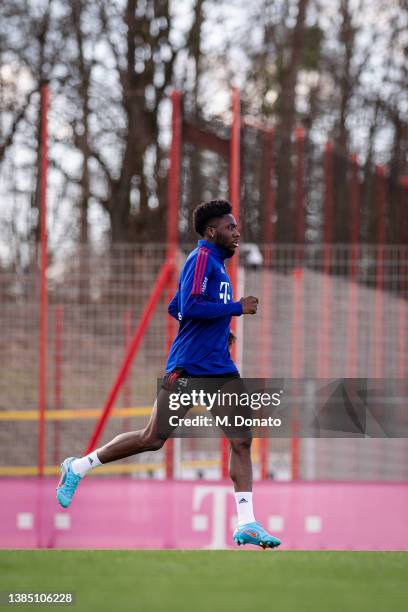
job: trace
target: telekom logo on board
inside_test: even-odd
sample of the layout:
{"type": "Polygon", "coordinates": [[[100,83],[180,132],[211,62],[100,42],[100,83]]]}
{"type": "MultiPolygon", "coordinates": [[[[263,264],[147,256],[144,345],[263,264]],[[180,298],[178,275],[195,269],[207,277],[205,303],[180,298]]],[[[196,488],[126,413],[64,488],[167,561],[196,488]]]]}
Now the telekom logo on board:
{"type": "Polygon", "coordinates": [[[227,508],[227,497],[232,494],[231,486],[224,486],[202,485],[194,487],[193,493],[192,510],[193,508],[192,525],[194,531],[208,531],[210,521],[212,526],[210,543],[205,547],[212,549],[225,548],[232,543],[232,534],[226,532],[227,508]],[[211,515],[200,513],[200,509],[203,502],[209,495],[212,498],[211,515]]]}

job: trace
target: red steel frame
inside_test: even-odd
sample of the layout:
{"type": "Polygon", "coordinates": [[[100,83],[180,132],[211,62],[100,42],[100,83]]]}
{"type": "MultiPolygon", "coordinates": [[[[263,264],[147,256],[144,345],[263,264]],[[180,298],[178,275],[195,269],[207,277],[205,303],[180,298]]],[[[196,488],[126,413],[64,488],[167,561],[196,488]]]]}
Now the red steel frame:
{"type": "Polygon", "coordinates": [[[358,370],[358,293],[358,269],[359,245],[360,223],[360,195],[359,166],[357,156],[353,154],[350,159],[351,171],[351,190],[350,194],[351,212],[351,242],[352,246],[349,264],[349,284],[348,307],[347,332],[347,373],[348,377],[353,378],[357,376],[358,370]]]}
{"type": "Polygon", "coordinates": [[[47,397],[47,347],[48,335],[47,331],[48,319],[47,268],[48,264],[47,253],[47,187],[48,165],[48,125],[49,91],[48,83],[42,83],[41,88],[41,145],[40,156],[40,226],[41,254],[40,277],[40,324],[39,347],[39,378],[38,395],[39,413],[38,436],[38,473],[41,478],[44,474],[45,460],[45,417],[47,397]]]}
{"type": "MultiPolygon", "coordinates": [[[[408,245],[408,176],[401,176],[399,182],[399,192],[400,196],[399,209],[399,223],[400,231],[399,240],[401,244],[408,245]]],[[[408,262],[405,255],[402,264],[402,280],[401,287],[404,295],[407,295],[408,287],[408,262]]]]}
{"type": "MultiPolygon", "coordinates": [[[[125,309],[123,316],[123,334],[124,350],[126,351],[130,344],[132,339],[132,323],[133,313],[132,309],[125,309]]],[[[129,408],[132,404],[132,365],[130,365],[129,370],[123,384],[123,393],[122,395],[124,407],[129,408]]],[[[122,431],[129,431],[131,420],[127,415],[122,418],[122,431]]],[[[130,458],[126,458],[124,463],[129,463],[130,458]]],[[[130,472],[125,475],[130,477],[130,472]]]]}
{"type": "Polygon", "coordinates": [[[333,205],[333,147],[331,142],[327,142],[325,150],[324,164],[325,184],[324,211],[324,236],[323,259],[323,267],[321,280],[322,286],[322,321],[320,327],[318,369],[318,376],[322,378],[326,378],[330,376],[330,363],[329,358],[330,354],[331,310],[331,285],[330,268],[332,249],[333,205]]]}
{"type": "MultiPolygon", "coordinates": [[[[399,240],[400,244],[408,245],[408,222],[407,218],[408,200],[408,176],[400,177],[399,186],[400,201],[399,204],[400,233],[399,240]]],[[[400,299],[398,321],[399,342],[398,357],[398,377],[403,380],[406,378],[406,362],[405,355],[406,339],[405,323],[406,325],[405,305],[404,300],[400,299]]],[[[403,253],[403,260],[400,264],[401,276],[400,285],[403,297],[407,297],[408,273],[408,263],[405,253],[403,253]]]]}
{"type": "MultiPolygon", "coordinates": [[[[123,316],[123,337],[124,347],[125,351],[126,351],[131,342],[132,336],[132,309],[125,309],[123,316]]],[[[126,407],[130,407],[132,402],[131,375],[131,368],[130,366],[128,374],[123,384],[123,405],[126,407]]],[[[123,419],[123,426],[125,432],[129,426],[129,417],[125,416],[123,419]]]]}
{"type": "MultiPolygon", "coordinates": [[[[265,212],[263,224],[263,241],[265,245],[269,247],[273,244],[274,236],[274,225],[273,220],[275,213],[275,191],[273,187],[274,168],[273,161],[274,130],[270,128],[263,128],[264,142],[264,158],[263,163],[264,167],[263,180],[263,189],[265,201],[265,212]]],[[[266,264],[271,264],[271,252],[268,247],[264,255],[266,264]]]]}
{"type": "MultiPolygon", "coordinates": [[[[54,310],[54,409],[57,410],[61,409],[62,405],[62,391],[61,387],[62,377],[62,373],[63,321],[63,305],[57,305],[54,310]]],[[[54,464],[58,464],[60,459],[60,423],[57,419],[54,423],[54,464]]]]}
{"type": "Polygon", "coordinates": [[[374,324],[374,336],[375,340],[374,353],[374,378],[382,378],[384,369],[384,357],[383,353],[384,343],[383,330],[384,326],[383,311],[384,264],[385,223],[385,208],[386,204],[385,189],[385,167],[378,165],[376,168],[376,192],[377,214],[377,245],[376,280],[374,324]]]}
{"type": "MultiPolygon", "coordinates": [[[[230,199],[232,206],[233,214],[239,228],[240,222],[240,143],[241,122],[240,99],[240,90],[237,88],[233,88],[232,95],[232,119],[230,143],[230,170],[229,183],[230,199]]],[[[221,440],[221,474],[224,479],[228,477],[229,443],[228,439],[224,437],[221,440]]],[[[230,276],[232,285],[237,291],[238,272],[239,256],[237,251],[231,261],[230,276]]],[[[233,316],[231,324],[232,331],[235,333],[236,329],[236,321],[233,316]]],[[[236,355],[236,345],[232,345],[231,350],[232,356],[235,361],[236,355]]]]}
{"type": "MultiPolygon", "coordinates": [[[[261,125],[257,128],[263,131],[263,195],[265,202],[265,213],[263,223],[264,263],[265,268],[262,278],[262,307],[265,314],[262,318],[261,337],[261,376],[269,377],[273,366],[272,361],[272,344],[273,340],[272,327],[272,303],[273,281],[271,265],[272,261],[272,254],[271,249],[273,242],[274,229],[273,218],[275,211],[275,194],[273,184],[273,176],[274,172],[273,159],[274,130],[261,125]]],[[[259,440],[259,450],[260,478],[263,480],[268,478],[269,438],[265,437],[259,440]]]]}
{"type": "MultiPolygon", "coordinates": [[[[181,142],[182,133],[181,130],[182,121],[181,114],[181,93],[177,91],[172,91],[172,140],[170,152],[170,162],[168,186],[168,205],[167,228],[167,254],[166,258],[171,264],[175,271],[179,237],[178,226],[178,216],[180,197],[181,142]]],[[[166,478],[170,479],[174,478],[174,441],[171,437],[165,445],[165,466],[166,478]]],[[[168,354],[172,342],[177,332],[177,323],[174,318],[168,316],[166,330],[166,348],[168,354]]],[[[177,280],[175,274],[172,274],[168,282],[167,297],[169,302],[173,297],[176,292],[177,286],[177,280]]]]}
{"type": "Polygon", "coordinates": [[[305,198],[304,179],[304,159],[305,137],[305,132],[302,127],[298,127],[295,132],[296,146],[296,195],[295,199],[296,205],[296,244],[299,245],[297,249],[297,259],[301,265],[303,262],[305,235],[305,207],[304,202],[305,198]]]}
{"type": "MultiPolygon", "coordinates": [[[[297,128],[295,132],[296,146],[296,166],[295,170],[296,184],[295,198],[296,208],[296,251],[295,255],[296,263],[293,275],[293,307],[292,330],[292,351],[291,372],[292,378],[297,379],[303,377],[303,361],[304,357],[303,350],[304,309],[303,305],[304,299],[304,282],[303,265],[305,230],[304,156],[305,134],[303,128],[297,128]]],[[[300,479],[300,443],[298,434],[299,426],[297,408],[292,423],[291,454],[291,477],[294,482],[300,479]]]]}

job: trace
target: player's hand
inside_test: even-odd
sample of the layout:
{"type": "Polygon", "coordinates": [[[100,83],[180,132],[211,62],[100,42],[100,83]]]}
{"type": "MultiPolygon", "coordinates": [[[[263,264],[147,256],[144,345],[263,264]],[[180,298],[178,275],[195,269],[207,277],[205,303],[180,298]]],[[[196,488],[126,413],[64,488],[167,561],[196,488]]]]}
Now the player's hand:
{"type": "Polygon", "coordinates": [[[247,296],[249,297],[241,298],[240,301],[242,305],[243,314],[254,314],[257,312],[258,302],[258,298],[257,298],[253,296],[247,296]]]}
{"type": "Polygon", "coordinates": [[[228,345],[229,347],[236,342],[236,336],[231,332],[230,331],[228,341],[228,345]]]}

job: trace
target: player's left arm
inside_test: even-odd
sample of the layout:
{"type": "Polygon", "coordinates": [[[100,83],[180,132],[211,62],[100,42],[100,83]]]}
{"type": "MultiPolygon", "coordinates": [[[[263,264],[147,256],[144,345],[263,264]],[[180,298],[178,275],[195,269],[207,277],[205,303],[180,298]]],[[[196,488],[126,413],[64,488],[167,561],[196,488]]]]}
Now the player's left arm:
{"type": "Polygon", "coordinates": [[[230,329],[228,340],[228,347],[230,347],[235,343],[237,339],[233,332],[230,329]]]}

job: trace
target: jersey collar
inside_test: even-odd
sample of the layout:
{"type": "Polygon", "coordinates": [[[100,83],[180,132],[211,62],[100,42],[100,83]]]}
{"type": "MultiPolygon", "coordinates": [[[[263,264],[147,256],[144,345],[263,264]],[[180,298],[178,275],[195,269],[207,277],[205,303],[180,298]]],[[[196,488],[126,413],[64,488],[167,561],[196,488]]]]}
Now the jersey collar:
{"type": "Polygon", "coordinates": [[[226,250],[213,243],[203,239],[202,239],[198,241],[198,247],[204,247],[210,250],[220,261],[224,261],[229,256],[226,250]]]}

